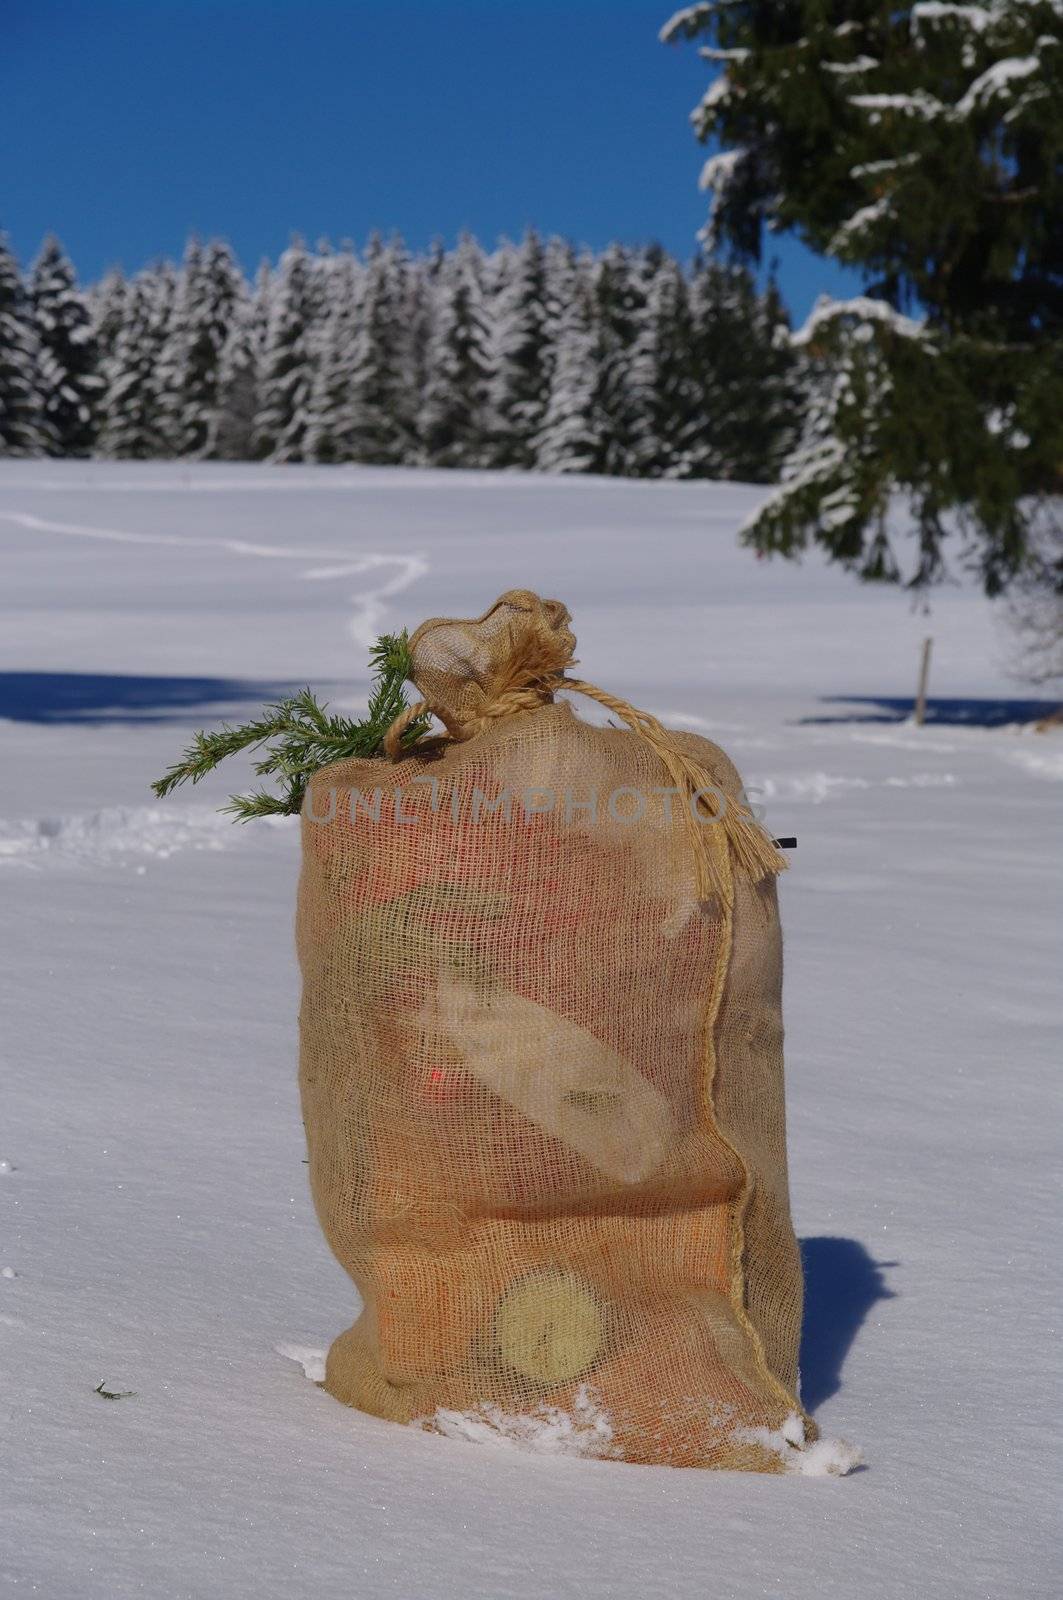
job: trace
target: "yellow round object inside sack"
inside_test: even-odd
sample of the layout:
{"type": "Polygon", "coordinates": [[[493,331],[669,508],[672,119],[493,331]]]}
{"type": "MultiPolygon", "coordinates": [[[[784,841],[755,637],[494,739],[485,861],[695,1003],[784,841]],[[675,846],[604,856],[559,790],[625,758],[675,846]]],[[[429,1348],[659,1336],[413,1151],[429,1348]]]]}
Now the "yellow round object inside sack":
{"type": "Polygon", "coordinates": [[[522,1279],[503,1298],[495,1315],[495,1336],[499,1355],[507,1365],[540,1383],[553,1384],[576,1377],[595,1361],[604,1343],[605,1331],[602,1309],[592,1291],[573,1274],[550,1269],[522,1279]]]}

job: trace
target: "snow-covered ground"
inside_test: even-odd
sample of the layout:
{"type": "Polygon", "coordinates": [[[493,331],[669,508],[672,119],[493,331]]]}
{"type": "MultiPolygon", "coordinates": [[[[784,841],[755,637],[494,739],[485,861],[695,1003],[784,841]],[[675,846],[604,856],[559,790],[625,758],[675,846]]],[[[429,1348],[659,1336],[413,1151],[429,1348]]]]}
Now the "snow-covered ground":
{"type": "Polygon", "coordinates": [[[60,1600],[605,1599],[768,1600],[1055,1596],[1061,1575],[1050,1523],[1061,1461],[1058,1307],[1060,816],[1063,738],[1017,731],[992,607],[965,585],[941,591],[929,618],[810,559],[800,568],[754,561],[733,538],[757,491],[734,487],[373,470],[0,463],[0,877],[3,987],[0,1146],[0,1574],[9,1592],[60,1600]],[[438,614],[474,614],[510,585],[561,596],[574,612],[583,675],[725,745],[762,796],[774,831],[800,839],[781,893],[787,942],[788,1070],[794,1208],[809,1270],[804,1392],[825,1430],[860,1442],[869,1467],[843,1480],[700,1473],[586,1462],[431,1437],[349,1412],[307,1381],[303,1368],[353,1316],[355,1294],[320,1237],[307,1192],[295,1078],[297,985],[291,934],[298,840],[288,823],[236,828],[213,812],[231,782],[153,802],[147,787],[198,727],[307,681],[353,706],[365,691],[365,644],[375,632],[438,614]],[[906,723],[922,635],[934,634],[932,721],[921,731],[906,723]]]}

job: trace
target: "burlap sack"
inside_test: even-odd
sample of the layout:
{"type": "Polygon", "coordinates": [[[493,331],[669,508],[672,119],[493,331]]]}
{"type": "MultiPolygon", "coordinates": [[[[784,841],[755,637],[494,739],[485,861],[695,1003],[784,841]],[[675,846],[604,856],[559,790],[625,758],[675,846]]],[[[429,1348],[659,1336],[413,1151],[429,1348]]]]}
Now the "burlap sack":
{"type": "Polygon", "coordinates": [[[305,802],[297,941],[303,974],[301,1087],[314,1199],[327,1240],[361,1292],[363,1313],[329,1350],[325,1387],[340,1400],[381,1417],[458,1433],[487,1429],[636,1462],[776,1471],[815,1431],[794,1396],[803,1283],[788,1203],[783,1091],[780,936],[773,874],[785,863],[742,806],[737,772],[715,745],[659,724],[586,684],[626,725],[590,726],[554,698],[575,645],[564,606],[515,590],[476,622],[428,621],[412,638],[413,681],[448,733],[395,760],[345,761],[318,773],[305,802]]]}

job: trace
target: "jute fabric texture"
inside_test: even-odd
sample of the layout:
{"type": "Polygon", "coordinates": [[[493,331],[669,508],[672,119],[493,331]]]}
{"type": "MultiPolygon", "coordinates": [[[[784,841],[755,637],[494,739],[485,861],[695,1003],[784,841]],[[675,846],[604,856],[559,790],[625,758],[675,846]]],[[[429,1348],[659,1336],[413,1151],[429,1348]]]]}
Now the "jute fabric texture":
{"type": "Polygon", "coordinates": [[[512,590],[478,620],[431,619],[412,636],[412,678],[422,698],[391,732],[388,759],[343,761],[315,774],[304,805],[297,938],[303,977],[300,1081],[314,1201],[329,1244],[358,1287],[364,1309],[330,1347],[324,1386],[341,1401],[381,1417],[434,1428],[442,1415],[498,1419],[592,1417],[593,1451],[636,1462],[781,1471],[780,1455],[757,1438],[802,1412],[795,1395],[803,1281],[788,1203],[781,1020],[782,962],[775,875],[785,863],[744,805],[738,773],[721,751],[570,675],[575,641],[564,605],[512,590]],[[557,694],[572,689],[602,702],[621,725],[587,724],[557,694]],[[401,732],[427,710],[443,730],[404,752],[401,732]]]}

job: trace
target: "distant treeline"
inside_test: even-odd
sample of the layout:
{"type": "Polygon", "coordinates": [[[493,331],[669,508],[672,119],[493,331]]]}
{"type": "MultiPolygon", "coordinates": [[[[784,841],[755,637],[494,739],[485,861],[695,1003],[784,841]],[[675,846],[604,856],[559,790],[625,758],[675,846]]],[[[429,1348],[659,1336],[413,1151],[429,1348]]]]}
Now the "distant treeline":
{"type": "Polygon", "coordinates": [[[26,275],[0,237],[0,455],[382,463],[768,481],[775,477],[800,420],[804,388],[777,293],[760,293],[746,270],[701,260],[686,270],[663,249],[610,247],[597,255],[530,235],[487,252],[472,238],[415,257],[398,241],[371,240],[365,250],[291,247],[249,284],[226,243],[190,241],[181,266],[163,262],[127,278],[116,271],[84,290],[57,240],[49,238],[26,275]]]}

